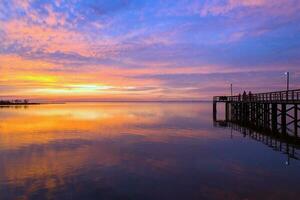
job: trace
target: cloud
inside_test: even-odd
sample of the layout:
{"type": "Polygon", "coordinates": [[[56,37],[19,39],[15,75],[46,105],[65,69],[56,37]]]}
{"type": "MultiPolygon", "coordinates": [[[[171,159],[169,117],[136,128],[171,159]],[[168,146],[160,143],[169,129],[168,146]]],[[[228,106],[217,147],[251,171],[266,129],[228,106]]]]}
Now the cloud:
{"type": "MultiPolygon", "coordinates": [[[[96,98],[122,98],[177,98],[207,98],[229,81],[238,80],[249,72],[261,74],[261,80],[266,82],[269,73],[278,73],[283,70],[298,71],[300,51],[299,35],[300,5],[296,0],[283,1],[259,0],[227,0],[197,1],[193,0],[173,1],[85,1],[81,0],[61,1],[3,0],[0,4],[0,68],[2,75],[0,79],[1,87],[6,89],[4,95],[19,95],[28,96],[42,94],[45,99],[50,93],[53,97],[56,92],[67,96],[88,94],[96,98]],[[100,90],[106,86],[108,90],[100,90]]],[[[251,87],[258,88],[257,83],[249,78],[245,78],[251,87]]],[[[280,88],[275,83],[269,87],[280,88]]]]}
{"type": "Polygon", "coordinates": [[[253,14],[258,11],[259,11],[260,14],[264,15],[268,14],[282,16],[292,15],[299,10],[300,6],[298,1],[292,0],[279,0],[275,1],[269,0],[228,0],[223,3],[220,1],[213,0],[205,4],[202,8],[200,13],[204,16],[207,15],[223,15],[230,14],[230,12],[234,12],[236,11],[245,13],[243,14],[245,15],[251,13],[253,14]]]}

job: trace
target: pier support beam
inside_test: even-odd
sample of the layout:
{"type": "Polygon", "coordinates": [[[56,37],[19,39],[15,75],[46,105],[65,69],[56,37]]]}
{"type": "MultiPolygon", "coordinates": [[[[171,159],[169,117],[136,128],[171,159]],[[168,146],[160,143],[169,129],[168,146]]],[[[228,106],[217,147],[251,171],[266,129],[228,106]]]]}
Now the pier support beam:
{"type": "Polygon", "coordinates": [[[260,127],[260,117],[261,119],[260,112],[260,103],[255,103],[255,110],[256,116],[255,125],[259,127],[260,127]]]}
{"type": "Polygon", "coordinates": [[[295,104],[294,107],[294,130],[295,136],[298,136],[298,104],[295,104]]]}
{"type": "Polygon", "coordinates": [[[287,112],[286,111],[286,104],[282,103],[284,104],[281,104],[282,109],[281,110],[281,123],[282,133],[285,134],[287,133],[286,117],[287,112]]]}
{"type": "Polygon", "coordinates": [[[248,102],[244,104],[244,115],[245,113],[244,119],[246,124],[250,124],[249,123],[250,118],[249,120],[250,117],[249,106],[250,102],[249,104],[248,102]]]}
{"type": "Polygon", "coordinates": [[[268,120],[269,116],[269,104],[264,103],[263,106],[263,122],[264,128],[269,128],[268,126],[269,118],[268,120]]]}
{"type": "Polygon", "coordinates": [[[251,110],[250,112],[251,114],[251,120],[250,124],[253,124],[255,120],[255,103],[251,103],[250,111],[251,110]]]}
{"type": "Polygon", "coordinates": [[[277,132],[277,115],[278,105],[274,103],[273,105],[272,103],[272,109],[271,107],[272,112],[271,113],[272,127],[272,131],[277,132]]]}
{"type": "Polygon", "coordinates": [[[228,121],[229,119],[229,104],[227,101],[225,104],[225,120],[228,121]]]}
{"type": "Polygon", "coordinates": [[[217,103],[215,102],[213,102],[213,120],[216,121],[217,117],[217,103]]]}

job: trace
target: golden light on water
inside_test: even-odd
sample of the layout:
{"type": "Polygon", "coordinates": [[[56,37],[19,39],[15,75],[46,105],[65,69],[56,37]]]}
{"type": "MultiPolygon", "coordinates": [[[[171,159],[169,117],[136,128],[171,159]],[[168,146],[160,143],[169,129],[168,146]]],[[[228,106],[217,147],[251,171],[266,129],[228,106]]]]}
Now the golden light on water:
{"type": "MultiPolygon", "coordinates": [[[[216,181],[215,174],[221,174],[220,182],[223,183],[228,174],[232,174],[231,178],[238,186],[244,177],[248,185],[249,177],[249,172],[256,173],[254,177],[269,176],[270,168],[256,168],[247,161],[241,164],[238,162],[245,153],[251,154],[255,160],[260,159],[260,162],[267,162],[264,155],[254,155],[258,148],[263,148],[264,145],[248,142],[248,138],[234,131],[234,139],[231,138],[229,129],[213,129],[211,118],[211,103],[113,103],[85,103],[47,104],[24,107],[20,106],[1,107],[0,118],[0,146],[1,160],[0,181],[7,188],[21,188],[23,192],[15,193],[11,189],[8,194],[26,200],[38,193],[45,196],[83,193],[97,187],[107,186],[105,180],[110,180],[108,185],[115,188],[119,187],[119,175],[127,186],[129,178],[145,180],[148,173],[152,183],[152,172],[156,178],[167,177],[174,183],[174,174],[179,174],[175,178],[194,170],[189,177],[188,181],[195,182],[195,175],[201,173],[199,180],[203,177],[213,176],[216,181]],[[239,149],[251,145],[252,150],[247,149],[240,154],[239,149]],[[92,184],[87,187],[86,182],[92,184]],[[228,150],[224,154],[224,148],[228,150]]],[[[265,152],[277,153],[267,147],[265,152]]],[[[282,161],[281,153],[277,160],[282,161]]],[[[279,174],[277,168],[274,174],[279,174]]],[[[261,183],[261,178],[257,181],[261,183]]]]}
{"type": "MultiPolygon", "coordinates": [[[[41,144],[50,142],[53,140],[72,138],[79,138],[86,139],[118,136],[123,133],[122,129],[128,129],[135,133],[144,135],[150,132],[154,133],[159,130],[137,128],[142,124],[150,127],[155,125],[169,117],[165,113],[175,113],[180,116],[191,117],[197,115],[197,110],[191,105],[179,107],[175,104],[167,105],[163,107],[145,103],[136,104],[126,103],[71,103],[69,104],[60,104],[32,106],[25,108],[1,108],[1,115],[2,119],[0,123],[1,130],[0,135],[0,148],[11,148],[16,149],[29,144],[41,144]],[[189,112],[182,112],[188,108],[189,112]],[[77,132],[81,134],[72,133],[72,131],[77,132]]],[[[150,137],[159,136],[155,134],[149,134],[150,137]]],[[[205,107],[199,107],[200,110],[205,107]]]]}

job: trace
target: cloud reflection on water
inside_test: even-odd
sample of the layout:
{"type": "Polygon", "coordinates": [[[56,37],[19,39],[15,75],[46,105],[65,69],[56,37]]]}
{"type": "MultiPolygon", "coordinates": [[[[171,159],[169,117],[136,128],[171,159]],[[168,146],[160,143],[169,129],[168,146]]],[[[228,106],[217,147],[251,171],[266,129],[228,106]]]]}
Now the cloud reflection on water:
{"type": "Polygon", "coordinates": [[[266,197],[265,191],[272,191],[273,198],[294,198],[298,192],[284,182],[297,183],[297,176],[288,176],[296,171],[299,165],[291,166],[288,172],[277,162],[281,157],[252,142],[238,138],[231,140],[228,133],[221,129],[214,129],[211,120],[211,105],[207,103],[171,103],[167,104],[149,103],[102,103],[98,104],[74,104],[33,106],[26,109],[1,109],[0,158],[0,195],[7,199],[13,198],[28,199],[127,199],[156,199],[160,198],[169,199],[229,198],[233,199],[266,197]],[[264,156],[269,157],[269,161],[274,161],[272,167],[265,161],[264,156]],[[268,187],[264,183],[267,179],[268,187]],[[253,190],[259,191],[254,194],[253,190]]]}

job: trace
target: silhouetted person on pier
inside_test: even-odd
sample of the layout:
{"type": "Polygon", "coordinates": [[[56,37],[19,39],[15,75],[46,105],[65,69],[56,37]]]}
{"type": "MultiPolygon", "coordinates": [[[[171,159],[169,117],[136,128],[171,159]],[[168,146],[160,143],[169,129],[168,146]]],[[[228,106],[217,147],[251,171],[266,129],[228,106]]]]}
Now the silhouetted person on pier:
{"type": "Polygon", "coordinates": [[[243,101],[245,101],[247,97],[246,91],[244,91],[243,94],[243,101]]]}
{"type": "Polygon", "coordinates": [[[252,99],[252,94],[250,90],[248,95],[249,97],[250,102],[252,99]]]}
{"type": "Polygon", "coordinates": [[[238,97],[238,101],[241,101],[241,94],[239,93],[238,97]]]}

